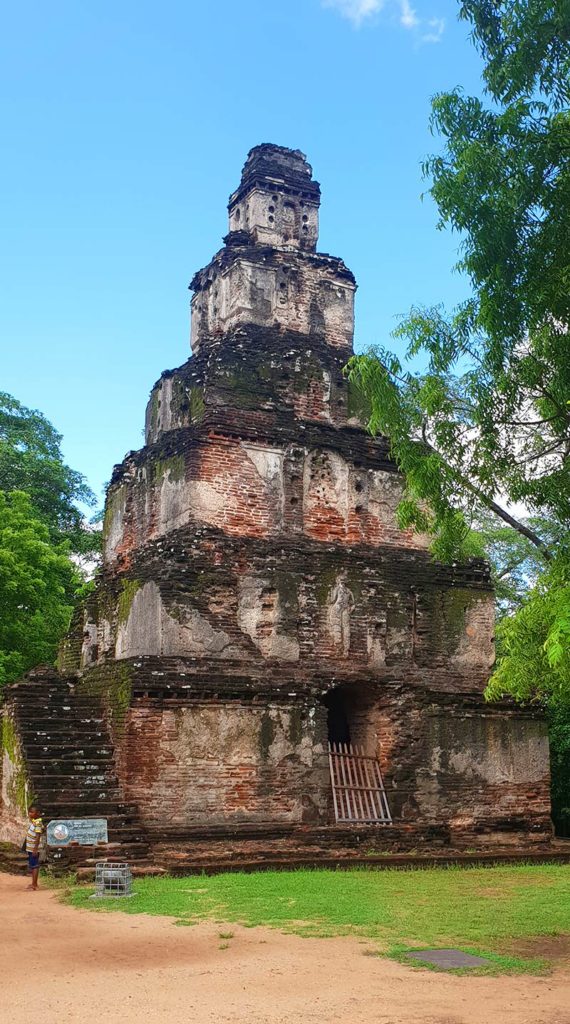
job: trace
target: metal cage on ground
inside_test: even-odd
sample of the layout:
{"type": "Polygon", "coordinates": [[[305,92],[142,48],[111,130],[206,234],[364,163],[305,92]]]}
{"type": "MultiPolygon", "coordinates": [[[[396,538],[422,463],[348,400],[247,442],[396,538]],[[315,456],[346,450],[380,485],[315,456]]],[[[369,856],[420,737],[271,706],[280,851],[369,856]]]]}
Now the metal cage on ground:
{"type": "Polygon", "coordinates": [[[113,862],[101,862],[96,865],[95,883],[96,887],[94,898],[125,897],[133,895],[132,888],[132,873],[128,864],[113,862]]]}

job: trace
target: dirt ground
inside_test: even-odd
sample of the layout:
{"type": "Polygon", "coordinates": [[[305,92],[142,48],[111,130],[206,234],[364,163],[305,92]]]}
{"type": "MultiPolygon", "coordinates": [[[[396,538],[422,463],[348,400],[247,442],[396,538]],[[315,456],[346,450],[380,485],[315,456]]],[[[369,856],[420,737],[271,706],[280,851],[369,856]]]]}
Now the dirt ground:
{"type": "Polygon", "coordinates": [[[26,892],[26,879],[0,874],[0,963],[2,1020],[14,1024],[37,1020],[43,1023],[96,1021],[100,1024],[309,1024],[419,1024],[570,1024],[570,971],[558,968],[550,977],[458,977],[417,970],[365,954],[374,944],[350,939],[306,939],[260,928],[251,929],[207,923],[191,927],[174,926],[172,919],[121,914],[96,914],[63,906],[52,891],[26,892]],[[233,939],[220,939],[219,932],[233,932],[233,939]]]}

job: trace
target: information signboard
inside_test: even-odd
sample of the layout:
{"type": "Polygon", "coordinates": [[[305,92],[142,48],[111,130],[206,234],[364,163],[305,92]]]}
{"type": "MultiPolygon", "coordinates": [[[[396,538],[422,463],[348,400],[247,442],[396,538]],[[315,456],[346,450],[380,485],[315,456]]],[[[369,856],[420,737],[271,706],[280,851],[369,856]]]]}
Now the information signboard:
{"type": "Polygon", "coordinates": [[[47,845],[53,847],[64,847],[71,844],[86,845],[94,845],[108,842],[107,820],[102,818],[86,818],[84,819],[62,819],[50,821],[47,826],[47,845]]]}

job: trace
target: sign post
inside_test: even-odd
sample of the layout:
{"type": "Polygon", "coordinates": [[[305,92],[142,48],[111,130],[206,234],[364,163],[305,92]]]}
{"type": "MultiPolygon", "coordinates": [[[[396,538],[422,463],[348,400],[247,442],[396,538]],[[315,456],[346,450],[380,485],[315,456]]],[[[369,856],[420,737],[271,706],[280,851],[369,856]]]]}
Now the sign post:
{"type": "Polygon", "coordinates": [[[73,845],[91,845],[106,844],[108,840],[107,820],[102,818],[83,819],[60,819],[50,821],[47,826],[46,834],[48,846],[61,848],[73,845]]]}

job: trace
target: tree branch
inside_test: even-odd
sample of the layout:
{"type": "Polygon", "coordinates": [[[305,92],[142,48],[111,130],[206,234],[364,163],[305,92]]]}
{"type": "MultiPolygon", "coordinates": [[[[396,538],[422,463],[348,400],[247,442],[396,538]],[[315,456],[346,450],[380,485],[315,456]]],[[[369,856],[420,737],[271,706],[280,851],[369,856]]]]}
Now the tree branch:
{"type": "Polygon", "coordinates": [[[455,477],[463,488],[472,494],[483,504],[492,511],[501,519],[536,546],[545,560],[550,561],[553,557],[546,543],[530,528],[509,513],[490,497],[481,490],[460,472],[443,458],[440,452],[427,442],[426,447],[431,453],[436,455],[455,477]]]}

